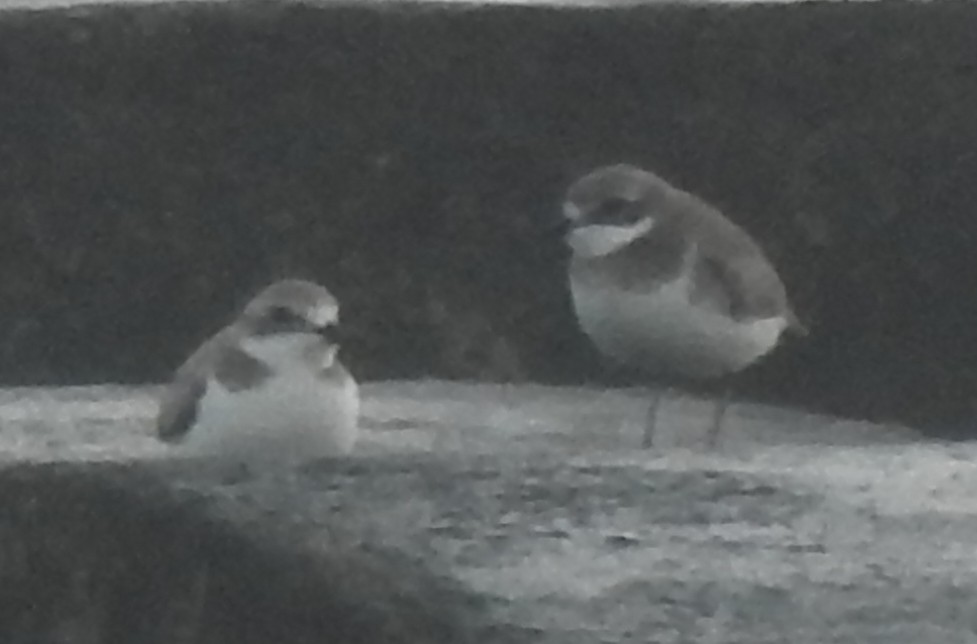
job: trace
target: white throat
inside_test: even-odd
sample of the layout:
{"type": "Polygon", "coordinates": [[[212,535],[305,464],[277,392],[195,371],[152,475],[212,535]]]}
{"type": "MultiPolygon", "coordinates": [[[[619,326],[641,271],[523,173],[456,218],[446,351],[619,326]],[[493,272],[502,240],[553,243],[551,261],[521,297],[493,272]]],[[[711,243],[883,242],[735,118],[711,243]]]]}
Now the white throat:
{"type": "Polygon", "coordinates": [[[323,347],[321,338],[309,333],[279,333],[267,335],[246,337],[241,342],[241,348],[247,353],[276,371],[292,371],[303,368],[308,370],[328,368],[334,363],[336,351],[336,346],[323,347]]]}
{"type": "Polygon", "coordinates": [[[650,217],[646,217],[629,226],[609,225],[588,225],[579,227],[572,230],[567,237],[567,242],[577,256],[588,258],[598,257],[610,254],[618,250],[651,231],[656,222],[650,217]]]}

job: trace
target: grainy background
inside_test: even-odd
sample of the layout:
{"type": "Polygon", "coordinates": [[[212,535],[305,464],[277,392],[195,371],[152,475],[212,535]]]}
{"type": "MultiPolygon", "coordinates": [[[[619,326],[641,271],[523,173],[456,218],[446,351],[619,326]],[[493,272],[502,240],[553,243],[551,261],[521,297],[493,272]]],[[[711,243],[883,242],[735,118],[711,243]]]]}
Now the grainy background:
{"type": "Polygon", "coordinates": [[[280,275],[296,273],[320,279],[340,296],[352,336],[345,355],[359,377],[445,377],[562,382],[611,379],[574,326],[566,300],[561,244],[546,232],[569,180],[595,165],[626,159],[649,167],[719,205],[760,239],[781,270],[814,334],[806,341],[791,342],[736,382],[745,395],[863,417],[902,420],[946,432],[974,417],[977,385],[977,222],[972,214],[977,203],[977,50],[972,45],[977,6],[967,2],[887,3],[772,6],[652,6],[601,10],[534,7],[308,6],[277,3],[113,7],[0,14],[0,381],[8,384],[159,380],[166,377],[193,344],[222,323],[253,289],[280,275]]]}

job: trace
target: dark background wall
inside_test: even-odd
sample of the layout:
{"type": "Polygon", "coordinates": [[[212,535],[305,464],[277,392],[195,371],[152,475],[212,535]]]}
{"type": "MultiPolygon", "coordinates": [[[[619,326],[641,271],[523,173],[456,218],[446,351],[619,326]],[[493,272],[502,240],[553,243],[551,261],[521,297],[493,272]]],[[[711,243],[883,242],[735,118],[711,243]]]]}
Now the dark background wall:
{"type": "Polygon", "coordinates": [[[194,343],[218,327],[256,288],[281,275],[298,274],[321,280],[341,298],[349,331],[346,357],[360,378],[436,376],[558,382],[607,381],[608,375],[572,322],[563,279],[565,252],[547,228],[558,216],[562,191],[575,176],[600,164],[625,160],[646,166],[719,206],[760,239],[780,269],[813,333],[784,347],[737,381],[742,394],[852,415],[946,427],[977,416],[977,43],[977,6],[965,2],[883,3],[729,7],[656,6],[599,10],[536,8],[318,7],[269,3],[0,13],[0,382],[15,384],[165,379],[194,343]]]}

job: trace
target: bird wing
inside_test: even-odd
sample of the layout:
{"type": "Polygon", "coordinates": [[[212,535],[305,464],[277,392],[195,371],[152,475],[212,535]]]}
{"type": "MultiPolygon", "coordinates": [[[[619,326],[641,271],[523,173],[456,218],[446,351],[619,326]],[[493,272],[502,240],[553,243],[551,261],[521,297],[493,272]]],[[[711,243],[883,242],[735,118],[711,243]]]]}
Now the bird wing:
{"type": "Polygon", "coordinates": [[[230,329],[226,328],[205,341],[177,370],[171,382],[164,391],[160,399],[156,427],[159,438],[168,442],[176,442],[184,437],[196,419],[200,401],[206,391],[208,378],[215,373],[217,365],[216,358],[229,342],[230,329]]]}
{"type": "Polygon", "coordinates": [[[208,379],[212,377],[226,389],[233,392],[253,388],[271,375],[271,369],[264,363],[244,351],[239,345],[239,332],[231,325],[209,339],[190,356],[176,372],[172,381],[161,397],[157,422],[157,434],[164,441],[175,442],[184,437],[195,421],[199,410],[199,403],[206,391],[208,379]]]}
{"type": "Polygon", "coordinates": [[[783,282],[761,248],[744,230],[707,204],[698,200],[694,221],[697,220],[696,250],[692,260],[692,298],[718,304],[722,312],[739,321],[781,317],[786,318],[789,325],[802,332],[804,328],[791,309],[783,282]]]}
{"type": "Polygon", "coordinates": [[[156,426],[158,438],[168,442],[176,442],[185,436],[196,419],[200,400],[206,391],[208,372],[199,368],[207,361],[202,360],[202,356],[209,352],[206,343],[186,361],[177,371],[172,381],[165,389],[160,399],[156,426]]]}
{"type": "Polygon", "coordinates": [[[717,257],[699,252],[692,269],[692,300],[715,306],[723,313],[738,321],[762,319],[788,315],[789,308],[783,286],[775,272],[760,259],[748,257],[717,257]]]}

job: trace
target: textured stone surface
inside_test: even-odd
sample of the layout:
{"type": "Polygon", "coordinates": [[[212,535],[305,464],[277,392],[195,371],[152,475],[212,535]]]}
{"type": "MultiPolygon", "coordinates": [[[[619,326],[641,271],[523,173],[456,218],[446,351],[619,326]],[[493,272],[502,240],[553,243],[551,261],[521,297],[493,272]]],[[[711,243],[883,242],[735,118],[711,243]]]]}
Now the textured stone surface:
{"type": "Polygon", "coordinates": [[[655,451],[637,451],[644,400],[639,392],[391,381],[365,387],[364,439],[350,459],[316,463],[296,472],[247,477],[173,459],[148,434],[152,403],[147,389],[104,388],[0,391],[0,446],[7,462],[0,473],[0,639],[6,642],[467,642],[591,642],[858,643],[977,642],[973,596],[977,586],[977,471],[974,446],[923,442],[911,431],[750,405],[732,406],[718,452],[701,450],[710,409],[704,401],[669,397],[660,416],[667,443],[655,451]]]}
{"type": "Polygon", "coordinates": [[[333,526],[335,518],[311,510],[304,490],[290,490],[299,497],[265,504],[242,493],[230,497],[212,484],[195,489],[165,482],[136,467],[77,462],[8,468],[0,472],[0,535],[3,589],[0,599],[0,635],[4,642],[142,643],[225,642],[401,642],[490,641],[484,631],[478,638],[480,612],[473,594],[448,577],[431,572],[405,554],[373,547],[333,526]]]}

